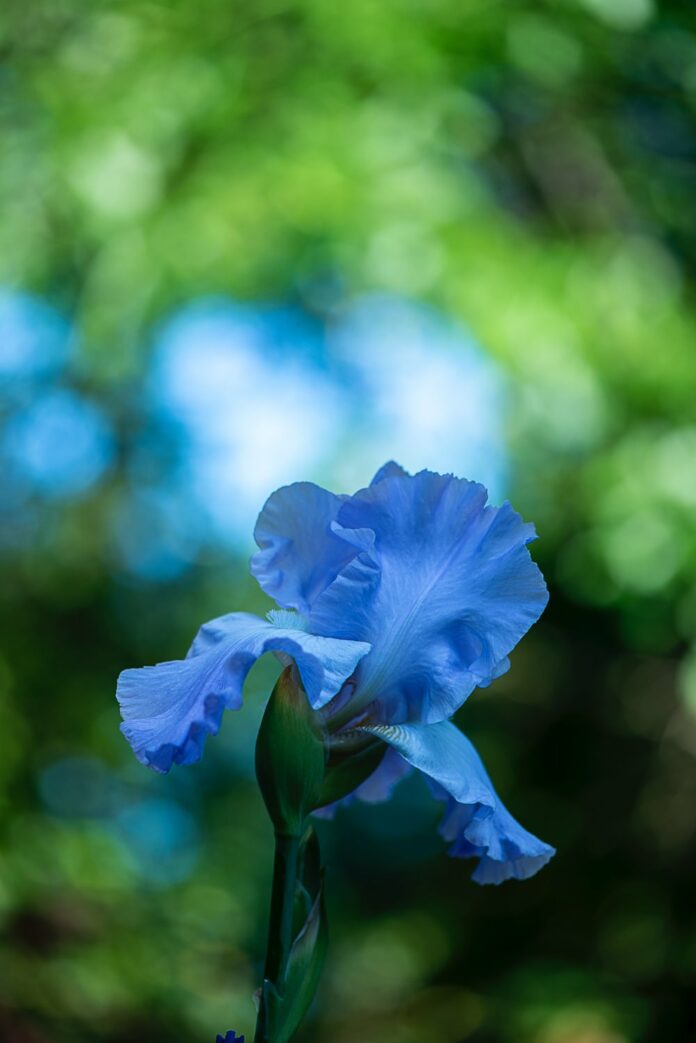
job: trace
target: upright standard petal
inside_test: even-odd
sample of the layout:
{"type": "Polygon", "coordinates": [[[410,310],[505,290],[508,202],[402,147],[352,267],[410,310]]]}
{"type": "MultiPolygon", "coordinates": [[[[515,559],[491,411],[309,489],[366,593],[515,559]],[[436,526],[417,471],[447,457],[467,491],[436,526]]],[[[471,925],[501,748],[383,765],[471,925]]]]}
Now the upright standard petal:
{"type": "Polygon", "coordinates": [[[430,723],[449,718],[476,686],[484,686],[506,669],[508,654],[544,610],[548,597],[544,579],[525,546],[536,534],[507,503],[498,508],[486,505],[487,491],[477,483],[424,471],[412,477],[391,473],[343,503],[331,529],[359,552],[315,601],[308,617],[312,632],[369,642],[374,649],[359,666],[352,705],[356,714],[372,704],[370,714],[381,722],[415,721],[430,723]]]}
{"type": "Polygon", "coordinates": [[[118,679],[117,694],[124,723],[121,728],[139,760],[159,772],[167,772],[173,763],[188,764],[200,759],[206,735],[218,733],[224,709],[239,709],[242,704],[242,689],[247,673],[255,661],[266,651],[277,651],[295,660],[311,704],[318,707],[330,700],[369,649],[369,644],[315,636],[300,629],[282,628],[248,613],[232,613],[205,624],[198,633],[185,660],[166,662],[153,667],[124,670],[118,679]]]}
{"type": "Polygon", "coordinates": [[[384,478],[397,476],[408,477],[408,473],[401,465],[394,461],[390,460],[380,467],[374,476],[370,484],[374,485],[383,480],[384,478]]]}
{"type": "Polygon", "coordinates": [[[500,883],[508,879],[522,879],[532,876],[550,860],[555,850],[528,832],[515,820],[502,803],[472,743],[449,721],[430,725],[374,726],[363,729],[379,736],[407,761],[427,776],[436,797],[447,801],[447,807],[441,830],[443,837],[451,843],[449,853],[457,857],[476,857],[480,861],[471,878],[478,883],[500,883]]]}
{"type": "Polygon", "coordinates": [[[272,494],[262,509],[253,535],[260,550],[251,558],[250,569],[264,591],[284,607],[307,613],[316,598],[356,554],[356,550],[333,532],[331,526],[336,519],[344,498],[335,495],[312,483],[303,482],[281,488],[272,494]]]}

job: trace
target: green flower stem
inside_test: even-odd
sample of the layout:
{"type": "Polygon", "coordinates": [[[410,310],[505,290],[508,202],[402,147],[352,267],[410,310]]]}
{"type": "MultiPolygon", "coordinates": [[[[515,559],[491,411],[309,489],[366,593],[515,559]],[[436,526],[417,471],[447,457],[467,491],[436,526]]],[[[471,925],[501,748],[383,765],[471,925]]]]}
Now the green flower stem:
{"type": "Polygon", "coordinates": [[[294,899],[297,876],[297,868],[299,848],[301,837],[284,835],[276,833],[276,840],[268,942],[265,969],[265,977],[274,983],[281,992],[288,957],[293,938],[292,934],[294,899]]]}
{"type": "MultiPolygon", "coordinates": [[[[283,993],[288,958],[293,939],[293,918],[295,891],[297,882],[299,849],[302,837],[275,832],[275,852],[268,935],[264,977],[273,984],[279,993],[283,993]]],[[[273,1043],[268,1033],[267,1014],[262,996],[258,1016],[254,1043],[273,1043]]]]}

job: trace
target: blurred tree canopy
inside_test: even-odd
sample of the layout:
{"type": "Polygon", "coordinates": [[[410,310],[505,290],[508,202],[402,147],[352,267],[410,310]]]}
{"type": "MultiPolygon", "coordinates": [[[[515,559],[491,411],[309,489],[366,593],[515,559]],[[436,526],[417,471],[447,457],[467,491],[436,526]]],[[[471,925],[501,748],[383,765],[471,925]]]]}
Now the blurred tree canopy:
{"type": "MultiPolygon", "coordinates": [[[[543,535],[535,552],[552,588],[551,609],[514,658],[512,673],[472,699],[460,715],[516,814],[560,849],[554,865],[529,885],[478,892],[463,865],[443,857],[432,811],[408,782],[390,807],[353,809],[324,830],[332,875],[335,948],[329,977],[307,1041],[402,1043],[680,1043],[687,1038],[687,984],[696,967],[696,937],[689,929],[696,697],[696,315],[696,18],[689,4],[652,0],[353,0],[337,5],[320,0],[91,0],[6,0],[0,12],[0,286],[53,310],[31,312],[30,323],[69,360],[54,382],[62,395],[85,395],[109,422],[102,477],[61,499],[8,479],[0,498],[3,525],[0,664],[0,945],[0,1034],[13,1042],[208,1039],[230,1026],[249,1033],[262,939],[271,850],[250,772],[252,737],[273,667],[263,665],[251,680],[248,709],[227,725],[199,767],[155,780],[134,762],[118,734],[113,681],[122,667],[180,656],[200,621],[233,608],[264,608],[238,557],[205,540],[182,572],[157,582],[120,567],[111,548],[137,467],[149,478],[176,468],[176,447],[143,406],[156,329],[174,310],[199,297],[286,303],[329,332],[355,297],[373,289],[423,301],[465,325],[507,376],[511,500],[543,535]]],[[[37,385],[6,379],[0,418],[12,434],[37,385]]],[[[12,333],[0,300],[0,352],[10,351],[12,333]]]]}

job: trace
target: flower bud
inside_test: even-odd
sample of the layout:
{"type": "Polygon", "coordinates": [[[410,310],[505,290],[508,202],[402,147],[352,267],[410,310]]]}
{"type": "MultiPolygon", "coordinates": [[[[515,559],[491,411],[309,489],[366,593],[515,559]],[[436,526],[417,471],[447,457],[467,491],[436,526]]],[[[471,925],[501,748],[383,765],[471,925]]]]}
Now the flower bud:
{"type": "Polygon", "coordinates": [[[319,802],[319,806],[325,806],[341,800],[350,794],[369,778],[382,762],[387,749],[385,743],[374,736],[354,731],[346,736],[340,735],[331,737],[325,774],[319,802]]]}
{"type": "Polygon", "coordinates": [[[277,833],[297,836],[302,833],[307,816],[316,805],[321,793],[327,756],[323,726],[319,715],[312,710],[295,667],[291,664],[279,677],[264,714],[256,742],[256,773],[264,801],[277,833]]]}

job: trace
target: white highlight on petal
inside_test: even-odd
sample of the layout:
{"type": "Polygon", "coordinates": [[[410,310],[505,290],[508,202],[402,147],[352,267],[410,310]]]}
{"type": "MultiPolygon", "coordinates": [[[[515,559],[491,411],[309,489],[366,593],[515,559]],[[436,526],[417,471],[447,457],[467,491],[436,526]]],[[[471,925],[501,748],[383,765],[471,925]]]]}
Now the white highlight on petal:
{"type": "Polygon", "coordinates": [[[308,628],[306,618],[293,610],[279,609],[274,609],[267,613],[266,617],[273,625],[283,629],[296,630],[307,632],[308,628]]]}

